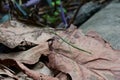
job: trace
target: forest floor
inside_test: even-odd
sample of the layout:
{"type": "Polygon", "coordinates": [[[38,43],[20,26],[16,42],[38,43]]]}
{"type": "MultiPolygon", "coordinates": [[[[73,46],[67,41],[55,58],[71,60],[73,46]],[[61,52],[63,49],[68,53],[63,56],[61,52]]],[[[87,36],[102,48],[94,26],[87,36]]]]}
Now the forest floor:
{"type": "MultiPolygon", "coordinates": [[[[87,1],[79,8],[79,4],[75,3],[68,6],[63,5],[68,12],[65,15],[67,19],[67,25],[66,27],[65,18],[61,15],[62,21],[59,16],[51,16],[51,14],[45,14],[48,7],[42,7],[43,10],[40,10],[39,13],[42,17],[40,17],[33,12],[32,17],[29,13],[29,18],[21,17],[21,13],[14,11],[10,14],[13,17],[9,19],[9,15],[7,14],[3,17],[0,18],[0,75],[0,80],[120,80],[120,44],[120,31],[119,27],[120,23],[119,19],[120,13],[119,9],[120,9],[120,1],[114,1],[110,2],[106,0],[99,0],[94,2],[92,1],[88,2],[87,1]],[[78,8],[79,9],[78,14],[77,12],[78,8]],[[16,15],[17,12],[18,18],[16,15]]],[[[34,10],[33,6],[30,10],[34,10]]],[[[18,8],[20,11],[21,12],[21,8],[18,8]]],[[[80,1],[76,0],[74,1],[80,1]]],[[[0,14],[3,15],[3,13],[0,14]]]]}

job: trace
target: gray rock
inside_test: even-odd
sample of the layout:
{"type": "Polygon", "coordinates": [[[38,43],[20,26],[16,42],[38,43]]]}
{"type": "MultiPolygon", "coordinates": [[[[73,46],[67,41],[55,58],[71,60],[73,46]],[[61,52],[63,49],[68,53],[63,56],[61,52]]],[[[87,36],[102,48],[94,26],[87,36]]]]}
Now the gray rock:
{"type": "Polygon", "coordinates": [[[80,25],[90,18],[90,17],[102,8],[102,5],[96,2],[91,1],[83,5],[80,9],[76,18],[74,22],[74,24],[78,26],[79,25],[80,25]]]}
{"type": "Polygon", "coordinates": [[[102,10],[96,14],[90,19],[82,25],[79,27],[84,30],[82,31],[85,33],[92,30],[98,32],[105,40],[109,42],[114,49],[119,49],[120,51],[120,3],[116,2],[113,2],[110,4],[102,10]]]}

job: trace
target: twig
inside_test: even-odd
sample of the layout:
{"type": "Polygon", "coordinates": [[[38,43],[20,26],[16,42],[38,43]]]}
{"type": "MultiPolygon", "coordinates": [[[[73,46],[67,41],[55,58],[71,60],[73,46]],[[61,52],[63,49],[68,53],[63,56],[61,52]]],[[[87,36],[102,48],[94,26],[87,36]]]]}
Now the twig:
{"type": "Polygon", "coordinates": [[[79,11],[81,7],[84,3],[84,0],[82,0],[77,9],[74,16],[73,17],[68,26],[69,28],[70,26],[74,21],[76,18],[79,11]]]}

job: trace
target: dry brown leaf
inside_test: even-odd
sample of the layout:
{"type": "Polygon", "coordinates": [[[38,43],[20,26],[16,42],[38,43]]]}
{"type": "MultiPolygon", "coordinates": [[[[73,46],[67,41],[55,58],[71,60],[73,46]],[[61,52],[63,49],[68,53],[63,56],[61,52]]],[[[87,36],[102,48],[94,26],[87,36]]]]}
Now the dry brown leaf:
{"type": "Polygon", "coordinates": [[[24,73],[34,80],[60,80],[56,78],[50,76],[44,75],[35,71],[31,70],[25,66],[25,65],[18,61],[11,59],[6,59],[4,60],[0,60],[0,64],[1,64],[8,67],[14,66],[15,67],[18,69],[22,70],[24,73]]]}
{"type": "Polygon", "coordinates": [[[0,54],[0,59],[14,59],[27,64],[34,64],[39,61],[39,57],[40,58],[42,54],[47,55],[49,52],[48,45],[46,41],[43,43],[41,43],[37,46],[30,49],[26,51],[15,53],[4,54],[0,54]]]}
{"type": "MultiPolygon", "coordinates": [[[[75,46],[84,50],[91,52],[93,54],[89,54],[83,51],[77,50],[79,49],[74,48],[69,45],[64,41],[60,39],[58,41],[58,37],[53,43],[53,52],[49,57],[50,62],[49,66],[60,71],[70,74],[70,75],[72,78],[72,80],[107,80],[119,80],[120,78],[120,58],[119,60],[120,55],[120,51],[117,51],[111,48],[109,43],[106,42],[101,38],[97,35],[92,36],[86,36],[80,31],[82,30],[76,30],[72,32],[64,32],[63,32],[58,35],[60,36],[75,46]],[[75,71],[76,69],[76,73],[75,71]]],[[[74,29],[70,30],[72,31],[74,29]]],[[[72,26],[74,27],[73,24],[72,26]]]]}
{"type": "Polygon", "coordinates": [[[9,47],[10,48],[14,48],[20,44],[21,42],[26,41],[31,42],[35,44],[37,44],[41,43],[41,42],[46,40],[46,37],[48,39],[52,36],[46,33],[45,32],[44,30],[46,29],[42,29],[39,27],[28,26],[17,21],[14,21],[15,26],[14,24],[14,26],[9,24],[9,26],[5,27],[0,27],[0,42],[9,47]]]}
{"type": "Polygon", "coordinates": [[[26,51],[12,53],[6,54],[2,53],[4,54],[0,54],[0,59],[14,59],[27,64],[36,64],[34,63],[38,62],[39,59],[42,54],[46,55],[47,54],[49,53],[48,44],[46,41],[54,35],[47,34],[49,33],[49,29],[40,29],[39,27],[25,26],[19,26],[23,24],[21,24],[17,26],[17,24],[15,27],[11,26],[7,27],[0,27],[0,39],[1,43],[2,43],[11,48],[15,48],[17,46],[21,46],[19,47],[26,45],[28,46],[32,44],[26,43],[27,42],[31,42],[36,44],[40,44],[39,45],[30,49],[26,51]],[[24,43],[25,41],[25,45],[24,43]],[[24,44],[21,44],[22,43],[24,44]]]}
{"type": "Polygon", "coordinates": [[[40,73],[35,72],[35,71],[29,69],[21,63],[17,61],[18,66],[30,77],[34,79],[32,80],[59,80],[59,79],[48,76],[44,75],[40,73]]]}
{"type": "MultiPolygon", "coordinates": [[[[49,49],[48,48],[47,39],[51,38],[52,36],[48,34],[44,33],[42,34],[44,34],[41,38],[45,37],[39,41],[39,46],[37,46],[27,51],[14,54],[15,55],[12,54],[0,55],[0,58],[3,59],[11,58],[19,61],[24,63],[31,64],[35,64],[39,59],[41,55],[42,54],[47,55],[48,53],[49,60],[49,64],[48,62],[49,67],[70,75],[72,79],[73,80],[119,80],[120,78],[120,58],[119,60],[120,55],[120,51],[112,49],[109,43],[105,42],[97,33],[93,32],[88,33],[87,36],[84,35],[81,30],[74,29],[75,25],[71,25],[72,28],[70,28],[66,31],[64,31],[57,33],[60,36],[55,36],[54,39],[53,44],[51,47],[49,43],[49,49]],[[83,51],[77,49],[79,48],[92,53],[93,54],[89,54],[83,51]],[[78,48],[75,48],[65,42],[66,41],[68,42],[77,47],[78,48]],[[60,37],[62,37],[65,41],[61,40],[60,37]],[[52,53],[48,50],[53,50],[52,53]],[[46,36],[46,37],[43,36],[47,35],[46,36]],[[14,56],[14,59],[13,57],[14,56]]],[[[38,79],[38,75],[32,71],[28,69],[22,64],[18,62],[19,66],[28,73],[28,75],[35,78],[36,79],[38,79]]],[[[59,77],[59,79],[64,80],[64,77],[62,78],[59,77]]],[[[53,80],[50,78],[47,79],[49,80],[53,80]]],[[[43,76],[42,79],[44,76],[45,75],[39,74],[43,76]]],[[[12,64],[15,64],[11,62],[9,62],[12,64]]],[[[6,64],[8,64],[7,61],[6,64]]],[[[29,39],[31,39],[30,37],[29,39]]],[[[56,80],[56,78],[54,79],[56,80]]],[[[46,78],[46,75],[45,77],[46,78]]]]}
{"type": "Polygon", "coordinates": [[[71,59],[59,54],[52,53],[48,56],[49,60],[49,64],[48,65],[52,68],[63,72],[67,74],[71,75],[72,79],[76,80],[80,80],[81,76],[82,78],[81,72],[79,66],[75,61],[71,60],[71,59]]]}

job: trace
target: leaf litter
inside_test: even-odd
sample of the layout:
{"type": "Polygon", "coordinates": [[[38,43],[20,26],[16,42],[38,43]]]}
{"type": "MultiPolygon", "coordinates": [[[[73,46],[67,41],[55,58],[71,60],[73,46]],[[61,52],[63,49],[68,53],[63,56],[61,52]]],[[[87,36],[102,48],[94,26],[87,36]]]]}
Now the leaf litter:
{"type": "Polygon", "coordinates": [[[112,49],[112,48],[109,43],[102,39],[99,34],[93,31],[89,32],[88,32],[87,36],[82,33],[82,30],[78,30],[76,26],[70,24],[75,22],[76,16],[80,16],[81,20],[82,22],[74,23],[77,25],[82,23],[88,19],[93,13],[97,12],[98,8],[102,7],[98,5],[102,5],[108,1],[106,0],[91,1],[85,0],[86,1],[73,0],[75,3],[72,2],[72,0],[69,1],[61,1],[61,0],[50,2],[52,0],[48,0],[47,4],[51,6],[53,8],[49,8],[44,1],[40,2],[42,0],[31,0],[27,2],[27,3],[21,0],[19,0],[19,4],[18,2],[14,0],[4,1],[0,0],[0,6],[2,9],[0,10],[0,22],[3,24],[0,24],[0,80],[118,80],[120,79],[119,56],[120,51],[112,49]],[[49,26],[54,27],[58,24],[58,28],[70,26],[67,30],[61,29],[45,28],[41,28],[30,25],[29,24],[37,25],[42,26],[49,26]],[[79,9],[81,9],[82,5],[87,8],[80,11],[79,13],[79,9]],[[76,11],[75,15],[72,14],[71,11],[76,11]],[[26,25],[18,21],[21,21],[28,24],[29,25],[26,25]],[[90,8],[89,4],[94,6],[90,8]],[[86,10],[88,7],[88,12],[83,12],[86,11],[86,10]],[[9,6],[5,4],[10,4],[9,6]],[[83,17],[84,14],[88,14],[84,16],[83,17]],[[55,6],[52,4],[55,3],[55,6]],[[62,23],[60,20],[61,17],[62,23]],[[9,11],[10,9],[10,13],[8,13],[9,11]],[[58,13],[60,13],[60,17],[58,13]],[[3,14],[1,14],[2,11],[3,14]],[[79,1],[80,3],[77,2],[79,1]],[[26,4],[21,4],[24,3],[26,4]],[[45,5],[40,5],[43,4],[45,5]],[[34,7],[32,6],[35,5],[34,7]],[[78,9],[77,11],[75,10],[78,9]],[[5,14],[7,15],[2,15],[5,14]],[[12,18],[14,19],[9,19],[12,18]]]}
{"type": "MultiPolygon", "coordinates": [[[[87,33],[89,34],[85,35],[84,35],[81,30],[77,29],[74,25],[71,25],[70,28],[64,31],[56,31],[55,34],[51,33],[51,29],[47,29],[47,33],[45,29],[41,30],[42,31],[37,38],[39,40],[35,40],[35,39],[33,35],[37,33],[32,33],[37,30],[30,27],[29,26],[28,29],[23,29],[25,30],[24,35],[28,34],[28,31],[29,33],[30,39],[24,39],[28,37],[16,35],[16,37],[20,37],[20,38],[24,37],[25,38],[20,41],[32,42],[30,43],[37,44],[36,46],[24,51],[15,52],[7,53],[8,54],[2,53],[0,55],[0,64],[4,66],[6,66],[1,68],[0,78],[2,79],[6,79],[11,80],[9,79],[17,80],[21,80],[19,79],[26,80],[24,79],[33,80],[95,80],[93,79],[100,80],[119,80],[120,78],[120,67],[119,63],[120,63],[119,55],[120,51],[118,50],[114,50],[110,45],[110,44],[102,39],[99,34],[93,31],[87,33]],[[41,65],[45,67],[37,67],[34,65],[41,65]],[[24,76],[22,75],[26,75],[25,78],[20,78],[24,76]],[[18,76],[19,72],[20,73],[22,74],[18,76]],[[76,47],[74,47],[70,45],[74,45],[76,47]],[[32,32],[31,32],[28,30],[32,30],[32,32]],[[90,52],[91,54],[87,53],[90,52]],[[44,38],[44,39],[41,38],[45,37],[44,38]],[[6,76],[3,75],[8,75],[6,76]]],[[[8,36],[10,31],[10,30],[14,32],[16,34],[22,34],[22,31],[21,33],[16,31],[14,31],[16,27],[10,27],[1,29],[1,30],[6,31],[8,31],[8,36]],[[14,30],[9,29],[11,28],[14,30]]],[[[17,39],[13,35],[11,39],[12,43],[13,43],[16,44],[15,40],[14,40],[12,39],[17,39]]],[[[11,48],[18,46],[18,42],[17,45],[11,47],[11,46],[4,44],[7,46],[11,48]]],[[[4,32],[4,35],[0,35],[1,36],[6,36],[7,33],[4,32]]],[[[7,43],[11,43],[10,41],[5,40],[7,43]]],[[[17,27],[20,30],[23,27],[17,27]]],[[[25,27],[23,28],[27,28],[27,27],[25,27]]]]}

